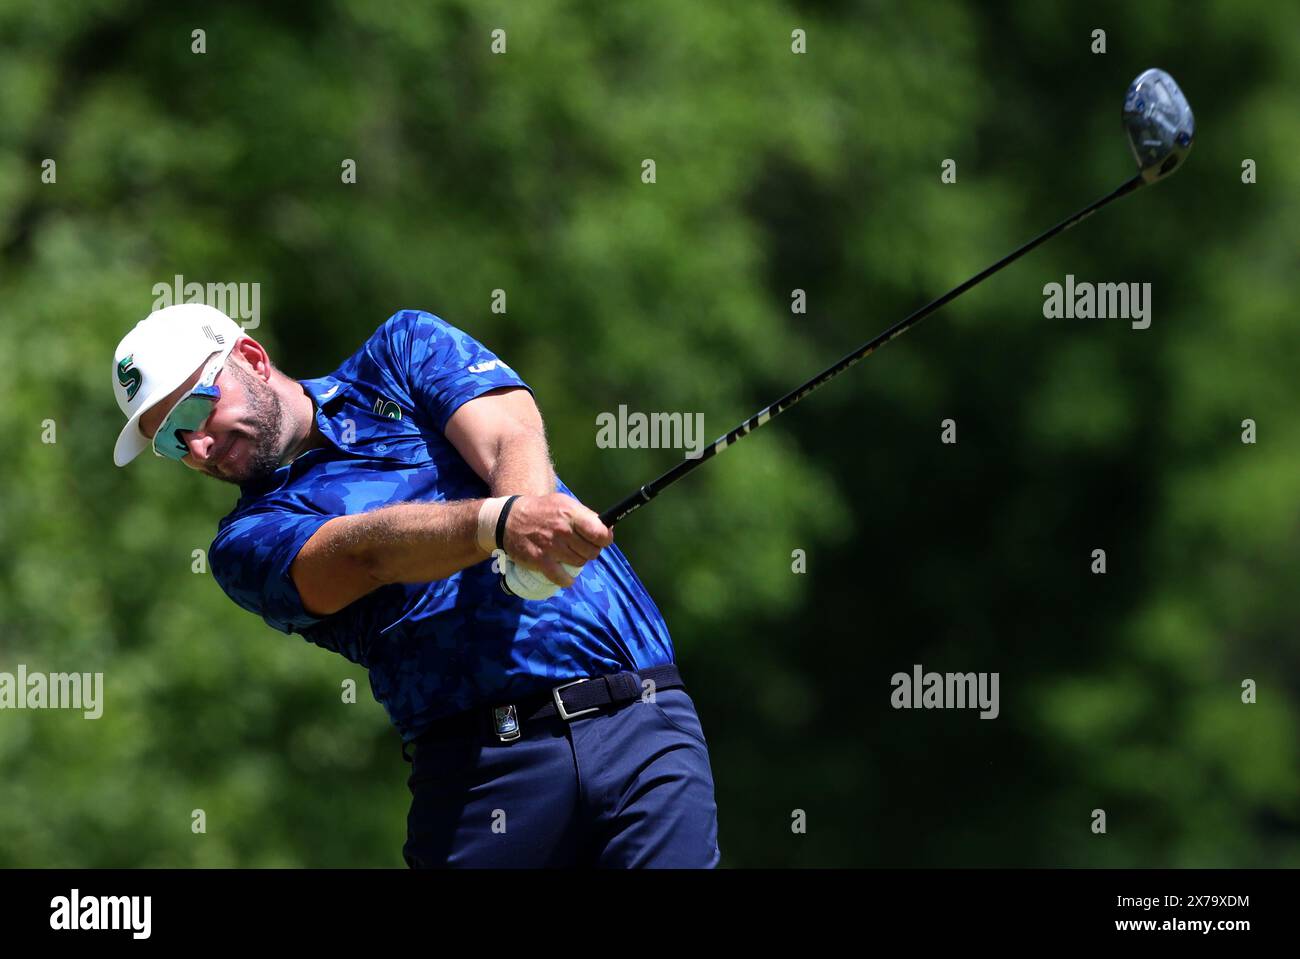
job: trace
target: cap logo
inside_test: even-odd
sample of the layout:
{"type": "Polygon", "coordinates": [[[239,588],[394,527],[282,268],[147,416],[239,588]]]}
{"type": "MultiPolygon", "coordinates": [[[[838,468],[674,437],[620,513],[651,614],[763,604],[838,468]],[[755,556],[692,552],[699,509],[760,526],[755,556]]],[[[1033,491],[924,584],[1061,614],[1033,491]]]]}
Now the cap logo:
{"type": "Polygon", "coordinates": [[[223,346],[225,342],[225,338],[223,335],[215,333],[209,325],[205,325],[201,328],[208,338],[223,346]]]}
{"type": "Polygon", "coordinates": [[[140,388],[142,381],[142,375],[139,370],[133,368],[133,354],[129,354],[117,364],[117,376],[119,384],[126,389],[128,402],[132,400],[140,388]]]}

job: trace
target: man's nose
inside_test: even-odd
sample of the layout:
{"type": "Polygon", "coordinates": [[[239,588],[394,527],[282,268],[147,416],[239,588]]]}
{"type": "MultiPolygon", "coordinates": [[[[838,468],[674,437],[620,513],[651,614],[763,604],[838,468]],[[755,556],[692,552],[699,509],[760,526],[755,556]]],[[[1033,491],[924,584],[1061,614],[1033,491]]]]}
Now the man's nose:
{"type": "Polygon", "coordinates": [[[201,466],[213,452],[215,445],[215,436],[201,429],[197,430],[187,431],[182,434],[185,443],[188,449],[188,457],[201,466]]]}

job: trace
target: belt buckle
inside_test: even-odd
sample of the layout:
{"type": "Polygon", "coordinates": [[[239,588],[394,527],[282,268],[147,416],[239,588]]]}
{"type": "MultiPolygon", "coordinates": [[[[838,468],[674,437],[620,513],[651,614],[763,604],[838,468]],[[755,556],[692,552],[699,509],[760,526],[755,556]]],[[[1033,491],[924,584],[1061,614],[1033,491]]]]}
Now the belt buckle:
{"type": "Polygon", "coordinates": [[[512,704],[492,708],[493,729],[498,739],[504,743],[512,742],[521,738],[521,731],[516,706],[512,704]]]}
{"type": "Polygon", "coordinates": [[[589,682],[591,678],[582,678],[553,688],[552,693],[559,715],[563,720],[568,721],[578,717],[599,711],[599,706],[591,707],[573,712],[567,711],[560,694],[562,690],[581,683],[589,682]]]}

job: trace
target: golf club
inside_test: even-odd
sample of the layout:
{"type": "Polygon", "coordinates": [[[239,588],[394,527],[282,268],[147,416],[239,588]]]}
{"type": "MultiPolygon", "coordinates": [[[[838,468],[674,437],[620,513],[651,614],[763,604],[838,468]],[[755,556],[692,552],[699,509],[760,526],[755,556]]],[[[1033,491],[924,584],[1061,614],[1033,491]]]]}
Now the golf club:
{"type": "Polygon", "coordinates": [[[1013,262],[1115,200],[1173,173],[1191,150],[1194,133],[1194,118],[1188,103],[1173,78],[1163,70],[1152,68],[1141,73],[1129,86],[1123,105],[1122,120],[1140,172],[1121,186],[1051,228],[889,328],[714,441],[696,457],[686,459],[600,514],[601,521],[610,528],[704,463],[795,404],[925,318],[1013,262]]]}
{"type": "MultiPolygon", "coordinates": [[[[1129,86],[1122,107],[1122,121],[1139,170],[1131,179],[874,337],[854,351],[716,439],[697,456],[687,458],[600,514],[601,521],[610,528],[657,497],[660,493],[756,429],[764,425],[943,306],[1034,249],[1068,229],[1115,200],[1166,177],[1179,167],[1191,149],[1194,135],[1194,118],[1188,103],[1173,78],[1163,70],[1152,68],[1141,73],[1129,86]]],[[[504,571],[509,590],[527,598],[543,598],[551,584],[542,574],[515,565],[506,557],[504,571]]]]}

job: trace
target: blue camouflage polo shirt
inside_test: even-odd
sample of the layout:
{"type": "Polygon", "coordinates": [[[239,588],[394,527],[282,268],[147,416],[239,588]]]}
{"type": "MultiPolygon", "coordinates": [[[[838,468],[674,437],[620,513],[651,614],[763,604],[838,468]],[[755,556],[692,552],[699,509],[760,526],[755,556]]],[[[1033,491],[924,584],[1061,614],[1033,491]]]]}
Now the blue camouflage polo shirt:
{"type": "Polygon", "coordinates": [[[208,557],[216,581],[235,602],[285,633],[296,633],[369,669],[372,691],[406,741],[416,738],[434,719],[475,707],[511,702],[571,679],[673,662],[673,647],[661,614],[618,547],[612,545],[585,566],[575,585],[542,602],[524,601],[503,592],[489,559],[436,582],[385,585],[331,616],[315,617],[306,612],[288,570],[300,549],[327,520],[403,502],[440,502],[489,497],[490,491],[443,434],[446,422],[464,402],[503,386],[527,387],[514,371],[475,339],[428,312],[406,310],[393,315],[331,375],[299,381],[314,402],[317,425],[328,443],[305,452],[261,483],[245,484],[235,508],[221,520],[208,557]]]}

